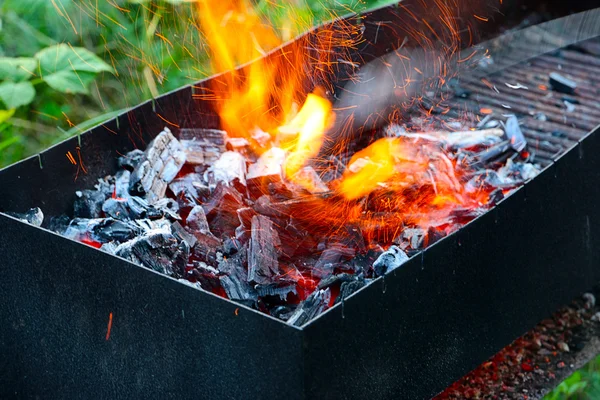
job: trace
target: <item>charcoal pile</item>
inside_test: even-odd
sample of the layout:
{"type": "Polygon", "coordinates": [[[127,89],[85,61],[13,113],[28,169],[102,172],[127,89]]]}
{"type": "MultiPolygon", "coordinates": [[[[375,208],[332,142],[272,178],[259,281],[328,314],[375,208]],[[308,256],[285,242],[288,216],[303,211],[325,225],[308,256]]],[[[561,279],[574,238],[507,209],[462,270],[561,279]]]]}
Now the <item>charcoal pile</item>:
{"type": "MultiPolygon", "coordinates": [[[[377,278],[399,267],[414,254],[473,219],[539,171],[521,156],[526,145],[515,116],[487,121],[481,130],[423,134],[392,125],[380,132],[380,139],[398,153],[393,153],[392,179],[374,182],[374,187],[360,191],[355,197],[343,196],[344,186],[379,164],[377,155],[363,153],[370,148],[315,163],[309,162],[293,176],[311,184],[304,187],[286,176],[284,166],[288,152],[266,138],[257,152],[255,138],[231,138],[225,131],[205,129],[181,129],[178,140],[166,127],[144,150],[131,151],[118,159],[119,172],[99,180],[94,189],[76,191],[72,217],[55,215],[48,223],[49,228],[71,239],[82,242],[140,265],[269,314],[297,326],[302,325],[377,278]]],[[[366,181],[349,186],[369,186],[366,181]]]]}

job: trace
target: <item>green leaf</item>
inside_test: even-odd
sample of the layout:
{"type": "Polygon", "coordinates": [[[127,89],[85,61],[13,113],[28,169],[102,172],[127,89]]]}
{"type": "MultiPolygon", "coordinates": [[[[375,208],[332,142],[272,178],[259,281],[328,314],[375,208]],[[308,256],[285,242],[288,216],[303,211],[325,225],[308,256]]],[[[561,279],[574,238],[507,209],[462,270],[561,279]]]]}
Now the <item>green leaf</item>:
{"type": "Polygon", "coordinates": [[[14,58],[8,57],[0,57],[0,80],[10,80],[16,82],[29,79],[31,77],[35,74],[37,67],[37,60],[33,58],[19,57],[14,58]]]}
{"type": "Polygon", "coordinates": [[[4,123],[5,122],[13,116],[15,112],[15,111],[14,107],[13,109],[5,110],[0,110],[0,124],[4,123]]]}
{"type": "Polygon", "coordinates": [[[8,147],[20,141],[21,137],[16,135],[2,141],[0,141],[0,152],[7,148],[8,147]]]}
{"type": "Polygon", "coordinates": [[[35,90],[33,86],[30,82],[18,82],[18,83],[7,81],[0,84],[0,100],[9,108],[16,108],[20,106],[26,105],[31,103],[35,96],[35,90]]]}
{"type": "Polygon", "coordinates": [[[89,84],[94,80],[96,74],[91,72],[65,71],[60,71],[49,75],[44,78],[45,81],[49,86],[58,91],[66,93],[80,93],[87,94],[89,93],[88,88],[89,84]]]}
{"type": "Polygon", "coordinates": [[[87,93],[87,87],[97,73],[104,71],[113,72],[112,68],[97,56],[85,48],[77,47],[72,47],[66,44],[62,44],[46,48],[34,55],[39,61],[39,68],[41,77],[54,89],[62,92],[71,93],[87,93]]]}

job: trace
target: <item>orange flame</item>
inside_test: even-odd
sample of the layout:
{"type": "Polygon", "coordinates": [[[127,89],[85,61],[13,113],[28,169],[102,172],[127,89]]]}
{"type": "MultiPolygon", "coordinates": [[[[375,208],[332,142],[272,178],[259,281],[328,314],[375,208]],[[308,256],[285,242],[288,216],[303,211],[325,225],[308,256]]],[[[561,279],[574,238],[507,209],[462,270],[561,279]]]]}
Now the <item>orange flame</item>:
{"type": "Polygon", "coordinates": [[[235,70],[236,66],[261,58],[268,51],[281,44],[280,38],[272,27],[264,23],[252,7],[245,0],[199,0],[199,18],[210,52],[212,68],[216,71],[230,71],[219,80],[227,86],[227,98],[220,99],[219,112],[223,128],[230,134],[237,137],[246,137],[257,128],[272,134],[275,129],[289,118],[301,79],[299,72],[292,73],[293,68],[283,66],[283,62],[298,65],[299,54],[288,54],[274,60],[261,59],[252,63],[244,71],[235,70]]]}
{"type": "Polygon", "coordinates": [[[333,114],[331,114],[331,103],[327,100],[315,94],[309,94],[302,108],[289,124],[279,128],[279,132],[297,134],[298,137],[292,150],[286,161],[285,172],[288,177],[293,177],[305,164],[309,160],[317,155],[323,142],[325,131],[331,123],[333,114]]]}

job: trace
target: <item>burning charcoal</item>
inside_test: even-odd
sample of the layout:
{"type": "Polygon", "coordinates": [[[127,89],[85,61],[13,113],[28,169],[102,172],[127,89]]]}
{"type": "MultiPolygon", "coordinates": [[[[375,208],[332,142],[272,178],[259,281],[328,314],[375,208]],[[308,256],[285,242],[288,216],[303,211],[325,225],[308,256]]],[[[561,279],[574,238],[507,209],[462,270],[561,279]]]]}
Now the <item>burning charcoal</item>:
{"type": "Polygon", "coordinates": [[[32,208],[24,213],[15,213],[7,212],[6,214],[25,222],[26,222],[32,225],[40,227],[42,225],[44,217],[43,213],[40,208],[32,208]]]}
{"type": "Polygon", "coordinates": [[[311,294],[293,314],[288,320],[287,323],[297,326],[301,326],[315,317],[327,309],[331,298],[331,293],[329,289],[325,289],[323,290],[317,290],[311,294]]]}
{"type": "Polygon", "coordinates": [[[101,192],[96,190],[84,190],[82,191],[77,191],[76,194],[77,198],[74,203],[74,217],[81,218],[98,218],[102,217],[102,208],[103,204],[106,199],[105,195],[101,192]]]}
{"type": "Polygon", "coordinates": [[[190,212],[186,220],[186,224],[189,229],[195,232],[210,233],[210,229],[204,210],[201,206],[195,206],[190,212]]]}
{"type": "Polygon", "coordinates": [[[294,259],[295,256],[303,252],[308,253],[317,246],[315,240],[307,230],[302,227],[292,218],[287,218],[284,224],[280,225],[284,229],[278,229],[278,233],[281,241],[280,254],[290,260],[294,259]]]}
{"type": "Polygon", "coordinates": [[[511,159],[508,159],[505,165],[497,171],[499,178],[505,181],[511,182],[515,182],[519,183],[532,179],[540,173],[539,168],[534,165],[530,163],[513,162],[511,159]]]}
{"type": "Polygon", "coordinates": [[[496,128],[500,126],[501,125],[500,121],[496,118],[500,117],[493,114],[488,114],[490,115],[487,115],[476,125],[477,129],[487,129],[496,128]]]}
{"type": "Polygon", "coordinates": [[[132,214],[138,216],[134,219],[144,218],[155,219],[159,219],[164,217],[164,212],[155,208],[154,206],[149,205],[147,201],[139,197],[135,196],[130,196],[127,200],[128,206],[132,214]]]}
{"type": "Polygon", "coordinates": [[[129,188],[131,173],[129,170],[120,170],[115,176],[115,194],[117,198],[129,198],[129,188]]]}
{"type": "Polygon", "coordinates": [[[128,205],[128,200],[124,199],[116,199],[110,198],[103,204],[102,209],[106,215],[116,219],[124,220],[128,220],[140,218],[144,217],[131,212],[128,205]]]}
{"type": "Polygon", "coordinates": [[[291,281],[283,282],[275,282],[263,285],[256,285],[255,288],[257,292],[258,296],[262,297],[269,296],[279,296],[281,300],[286,300],[288,294],[292,293],[296,294],[296,282],[291,281]]]}
{"type": "Polygon", "coordinates": [[[227,138],[226,142],[226,146],[227,150],[234,151],[241,153],[242,153],[247,149],[249,148],[250,144],[247,139],[243,138],[227,138]]]}
{"type": "Polygon", "coordinates": [[[524,150],[527,144],[527,142],[520,128],[518,120],[515,115],[512,115],[507,118],[505,125],[505,133],[509,141],[511,146],[515,151],[520,152],[524,150]]]}
{"type": "Polygon", "coordinates": [[[577,87],[577,83],[573,80],[569,79],[558,73],[553,72],[549,74],[549,82],[552,89],[558,92],[571,95],[574,94],[577,87]]]}
{"type": "Polygon", "coordinates": [[[209,184],[209,188],[214,189],[219,181],[227,185],[233,185],[240,191],[244,191],[246,184],[246,161],[244,156],[239,153],[231,151],[228,151],[223,153],[219,159],[205,172],[205,179],[209,184]]]}
{"type": "Polygon", "coordinates": [[[175,220],[182,220],[178,213],[179,209],[178,203],[174,200],[170,198],[164,198],[155,202],[152,206],[166,217],[175,220]]]}
{"type": "Polygon", "coordinates": [[[266,284],[271,282],[273,277],[279,272],[279,264],[277,258],[278,255],[276,247],[280,246],[281,242],[277,233],[273,227],[273,222],[267,217],[261,215],[257,215],[252,218],[251,225],[251,238],[248,253],[248,281],[253,281],[260,284],[266,284]]]}
{"type": "MultiPolygon", "coordinates": [[[[175,237],[167,230],[155,230],[118,246],[115,252],[117,255],[130,260],[132,255],[146,267],[162,273],[172,275],[175,271],[175,276],[180,275],[185,267],[181,265],[181,261],[184,257],[183,250],[175,237]]],[[[187,263],[187,257],[184,262],[187,263]]]]}
{"type": "Polygon", "coordinates": [[[344,281],[341,285],[339,294],[335,301],[335,305],[336,304],[344,300],[363,287],[366,286],[365,280],[354,279],[356,280],[345,282],[344,281]]]}
{"type": "Polygon", "coordinates": [[[339,284],[341,285],[345,282],[349,282],[355,280],[356,276],[352,274],[344,273],[332,275],[320,281],[317,287],[319,289],[323,289],[339,284]]]}
{"type": "Polygon", "coordinates": [[[242,246],[241,242],[238,240],[234,238],[227,238],[224,240],[223,247],[223,252],[225,256],[231,256],[237,253],[242,246]]]}
{"type": "Polygon", "coordinates": [[[301,169],[293,176],[291,180],[296,183],[302,184],[309,192],[313,194],[317,193],[321,193],[329,191],[328,187],[321,179],[314,169],[310,166],[306,166],[301,169]]]}
{"type": "Polygon", "coordinates": [[[223,260],[219,264],[219,270],[227,275],[220,276],[220,282],[229,299],[240,301],[256,301],[258,296],[255,290],[248,282],[244,265],[246,249],[244,248],[234,256],[223,260]]]}
{"type": "Polygon", "coordinates": [[[405,250],[409,248],[413,250],[421,249],[423,247],[424,241],[427,235],[427,231],[423,229],[417,228],[408,228],[404,229],[400,236],[394,240],[394,243],[398,245],[401,249],[405,250]]]}
{"type": "Polygon", "coordinates": [[[216,268],[210,266],[203,262],[194,261],[194,268],[190,270],[187,274],[188,279],[190,279],[198,281],[203,289],[211,291],[215,291],[220,289],[221,287],[220,279],[219,278],[221,274],[216,268]]]}
{"type": "Polygon", "coordinates": [[[227,236],[233,236],[235,233],[235,228],[238,224],[239,220],[237,210],[244,207],[243,196],[233,187],[227,186],[222,183],[219,183],[211,197],[203,206],[207,219],[211,227],[211,231],[218,236],[226,235],[227,236]]]}
{"type": "Polygon", "coordinates": [[[359,254],[352,259],[350,263],[355,271],[358,273],[367,274],[368,270],[369,270],[371,265],[383,254],[383,250],[379,245],[374,248],[370,249],[364,254],[359,254]]]}
{"type": "Polygon", "coordinates": [[[429,227],[427,234],[427,245],[430,246],[432,245],[441,239],[446,236],[446,233],[443,231],[434,227],[429,227]]]}
{"type": "Polygon", "coordinates": [[[111,218],[100,219],[99,222],[91,227],[92,238],[102,243],[113,241],[123,242],[131,239],[141,233],[141,231],[138,226],[128,222],[116,220],[111,218]]]}
{"type": "Polygon", "coordinates": [[[257,214],[253,208],[248,207],[244,207],[237,210],[238,218],[243,227],[250,231],[252,217],[257,214]]]}
{"type": "Polygon", "coordinates": [[[163,218],[164,213],[151,206],[144,200],[136,196],[132,196],[126,199],[120,198],[115,199],[111,198],[105,201],[102,207],[102,211],[107,215],[115,219],[126,221],[147,218],[154,219],[163,218]]]}
{"type": "Polygon", "coordinates": [[[290,318],[294,311],[293,307],[287,306],[278,306],[272,309],[270,313],[272,316],[281,320],[286,321],[290,318]]]}
{"type": "Polygon", "coordinates": [[[169,188],[177,198],[179,200],[183,200],[184,204],[187,204],[193,207],[195,205],[205,200],[210,194],[210,190],[208,186],[204,185],[203,178],[198,174],[192,173],[184,176],[184,177],[175,179],[169,184],[169,188]]]}
{"type": "Polygon", "coordinates": [[[186,153],[188,163],[194,165],[211,164],[218,159],[221,154],[226,151],[227,132],[215,129],[204,129],[180,129],[180,141],[186,153]]]}
{"type": "Polygon", "coordinates": [[[489,203],[492,205],[494,205],[498,203],[503,199],[504,199],[504,194],[502,189],[499,188],[495,190],[489,195],[489,203]]]}
{"type": "Polygon", "coordinates": [[[118,164],[119,168],[126,169],[132,172],[137,166],[144,158],[144,152],[138,149],[135,149],[118,158],[118,164]]]}
{"type": "Polygon", "coordinates": [[[322,252],[318,260],[311,271],[312,275],[320,278],[324,278],[332,274],[334,269],[343,257],[349,259],[355,256],[355,252],[354,248],[347,247],[340,243],[336,243],[331,245],[322,252]]]}
{"type": "Polygon", "coordinates": [[[255,129],[251,131],[251,136],[261,147],[265,147],[271,139],[271,137],[268,133],[257,127],[255,129]]]}
{"type": "Polygon", "coordinates": [[[382,276],[391,271],[399,267],[409,259],[407,255],[399,247],[392,245],[389,249],[379,256],[373,264],[374,271],[377,276],[382,276]]]}
{"type": "Polygon", "coordinates": [[[217,250],[222,244],[221,240],[209,233],[192,232],[196,239],[196,243],[193,249],[194,255],[204,261],[211,263],[215,263],[217,260],[217,250]]]}
{"type": "Polygon", "coordinates": [[[171,222],[164,218],[155,220],[145,219],[140,219],[133,221],[143,232],[147,233],[147,232],[159,229],[166,230],[171,230],[171,222]]]}
{"type": "Polygon", "coordinates": [[[179,222],[175,222],[171,225],[171,229],[174,236],[180,241],[186,242],[189,248],[193,248],[197,242],[197,238],[184,229],[179,222]]]}
{"type": "Polygon", "coordinates": [[[165,128],[150,144],[145,153],[143,161],[135,168],[131,175],[129,192],[134,195],[145,196],[151,204],[164,197],[168,183],[172,181],[180,170],[185,162],[186,158],[183,148],[176,138],[172,135],[169,129],[165,128]]]}
{"type": "Polygon", "coordinates": [[[324,160],[318,160],[314,163],[317,163],[316,170],[323,182],[331,182],[341,178],[345,170],[345,165],[336,157],[331,155],[324,160]]]}
{"type": "Polygon", "coordinates": [[[118,244],[115,242],[108,242],[101,245],[100,250],[104,251],[110,254],[116,254],[116,251],[118,247],[118,244]]]}
{"type": "Polygon", "coordinates": [[[48,225],[48,229],[59,234],[64,235],[64,234],[68,227],[70,222],[70,218],[66,215],[65,216],[64,214],[59,216],[51,217],[49,222],[48,225]]]}
{"type": "Polygon", "coordinates": [[[279,148],[273,147],[261,155],[257,162],[249,166],[247,175],[246,177],[248,188],[255,197],[257,197],[266,192],[266,188],[268,183],[282,180],[283,174],[283,167],[286,157],[286,152],[279,148]]]}

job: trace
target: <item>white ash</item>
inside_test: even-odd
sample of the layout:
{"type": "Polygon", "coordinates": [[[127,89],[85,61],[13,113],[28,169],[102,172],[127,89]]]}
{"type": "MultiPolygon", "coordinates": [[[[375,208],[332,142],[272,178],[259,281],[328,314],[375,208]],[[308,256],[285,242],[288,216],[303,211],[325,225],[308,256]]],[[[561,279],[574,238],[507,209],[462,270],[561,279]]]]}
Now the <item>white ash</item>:
{"type": "Polygon", "coordinates": [[[209,183],[209,188],[213,191],[219,181],[229,185],[233,184],[236,179],[243,185],[246,186],[246,158],[241,154],[234,151],[226,151],[219,158],[204,174],[204,180],[209,183]]]}
{"type": "Polygon", "coordinates": [[[587,292],[588,293],[584,293],[582,296],[585,302],[586,308],[590,309],[596,306],[596,299],[594,295],[594,294],[587,292]]]}
{"type": "Polygon", "coordinates": [[[26,213],[6,213],[9,215],[22,221],[38,227],[42,225],[44,219],[44,215],[42,211],[39,207],[29,209],[26,213]]]}
{"type": "Polygon", "coordinates": [[[374,270],[377,276],[381,276],[399,267],[404,263],[410,259],[405,252],[401,250],[398,246],[391,245],[388,250],[383,253],[377,258],[373,264],[374,270]]]}
{"type": "Polygon", "coordinates": [[[277,147],[273,147],[261,155],[257,162],[249,166],[247,176],[247,180],[268,176],[283,176],[283,165],[285,162],[287,154],[283,149],[277,147]]]}
{"type": "Polygon", "coordinates": [[[210,233],[210,228],[206,216],[205,212],[202,206],[197,205],[192,208],[186,220],[186,224],[192,231],[197,232],[205,233],[210,233]]]}

